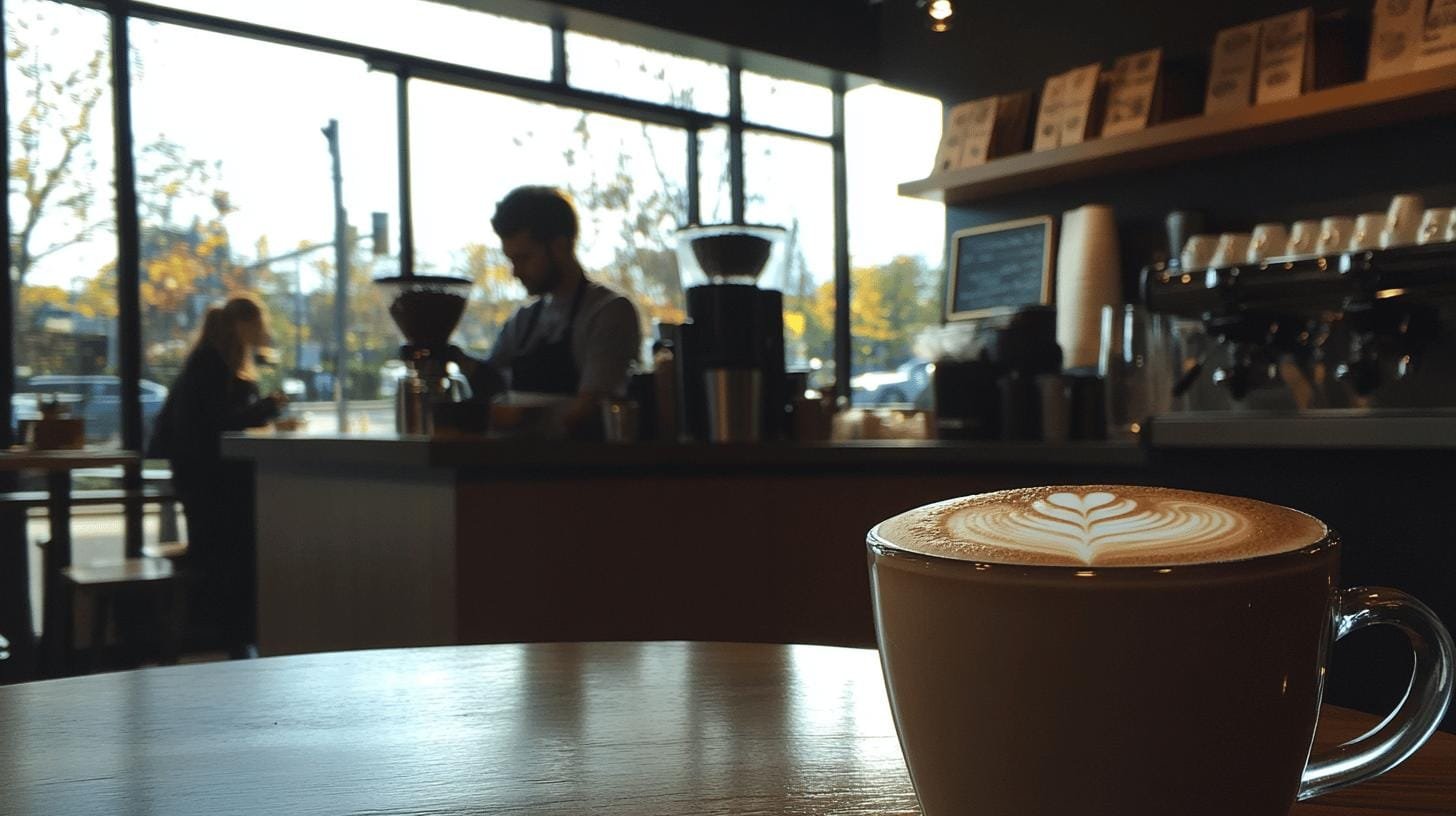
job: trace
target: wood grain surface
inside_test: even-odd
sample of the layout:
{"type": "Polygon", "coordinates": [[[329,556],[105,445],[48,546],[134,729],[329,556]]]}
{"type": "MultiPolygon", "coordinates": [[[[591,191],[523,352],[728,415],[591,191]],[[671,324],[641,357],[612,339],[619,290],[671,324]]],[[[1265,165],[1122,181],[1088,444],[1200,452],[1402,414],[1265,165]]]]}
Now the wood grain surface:
{"type": "MultiPolygon", "coordinates": [[[[322,654],[164,668],[0,687],[0,812],[13,816],[171,814],[431,814],[898,814],[918,812],[899,751],[875,651],[829,647],[706,643],[596,643],[473,646],[322,654]]],[[[1440,733],[1423,750],[1385,777],[1295,808],[1295,816],[1456,813],[1456,737],[1440,733]]],[[[1372,717],[1326,706],[1320,742],[1349,739],[1375,723],[1372,717]]]]}
{"type": "Polygon", "coordinates": [[[35,450],[23,448],[0,449],[0,470],[11,471],[31,470],[36,471],[70,470],[130,465],[140,464],[140,456],[135,452],[120,450],[92,449],[68,450],[35,450]]]}

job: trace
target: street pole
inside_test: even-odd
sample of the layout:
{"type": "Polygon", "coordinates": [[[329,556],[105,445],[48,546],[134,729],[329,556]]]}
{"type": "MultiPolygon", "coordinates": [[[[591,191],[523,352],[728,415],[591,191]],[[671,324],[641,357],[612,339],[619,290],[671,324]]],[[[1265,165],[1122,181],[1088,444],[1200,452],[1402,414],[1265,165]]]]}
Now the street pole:
{"type": "Polygon", "coordinates": [[[304,325],[304,300],[301,282],[301,262],[300,258],[294,258],[295,267],[294,272],[294,333],[295,339],[294,376],[300,376],[303,370],[302,361],[302,329],[304,325]]]}
{"type": "Polygon", "coordinates": [[[328,125],[321,130],[328,141],[332,162],[335,209],[335,229],[334,240],[336,260],[335,323],[335,374],[334,393],[337,409],[339,433],[347,433],[347,399],[345,387],[345,379],[348,373],[346,339],[347,299],[349,271],[349,249],[347,245],[347,215],[343,204],[341,164],[339,145],[339,127],[337,119],[330,119],[328,125]]]}

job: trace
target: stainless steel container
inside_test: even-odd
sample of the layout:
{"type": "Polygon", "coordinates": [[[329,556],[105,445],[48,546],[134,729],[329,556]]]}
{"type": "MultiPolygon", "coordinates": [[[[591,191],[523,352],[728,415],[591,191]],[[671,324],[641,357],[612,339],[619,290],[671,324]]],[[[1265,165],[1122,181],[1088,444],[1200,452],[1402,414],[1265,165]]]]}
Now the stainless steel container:
{"type": "Polygon", "coordinates": [[[469,386],[463,376],[455,373],[438,371],[439,366],[412,366],[400,377],[396,394],[396,432],[403,434],[431,435],[435,432],[435,407],[447,403],[459,403],[469,398],[470,394],[469,386]]]}
{"type": "Polygon", "coordinates": [[[756,442],[762,439],[762,372],[756,369],[713,368],[704,371],[705,391],[708,413],[709,437],[713,442],[756,442]]]}
{"type": "Polygon", "coordinates": [[[601,402],[601,413],[605,441],[618,443],[639,441],[639,405],[636,401],[627,399],[608,399],[601,402]]]}
{"type": "Polygon", "coordinates": [[[432,430],[432,399],[424,380],[412,366],[406,373],[399,378],[396,394],[396,432],[402,434],[417,434],[428,435],[432,430]]]}

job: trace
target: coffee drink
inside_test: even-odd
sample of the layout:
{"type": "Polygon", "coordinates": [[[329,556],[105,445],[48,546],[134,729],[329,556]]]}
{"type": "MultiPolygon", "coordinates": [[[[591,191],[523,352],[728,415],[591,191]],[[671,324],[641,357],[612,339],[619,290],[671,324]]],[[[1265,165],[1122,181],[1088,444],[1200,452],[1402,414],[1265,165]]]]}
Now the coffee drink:
{"type": "Polygon", "coordinates": [[[1329,533],[1322,522],[1298,511],[1249,499],[1153,487],[1084,486],[1019,489],[962,498],[920,508],[884,521],[876,534],[894,547],[927,555],[989,563],[1100,566],[1125,565],[1170,566],[1244,559],[1290,551],[1317,543],[1329,533]]]}
{"type": "Polygon", "coordinates": [[[1004,491],[928,505],[885,521],[869,533],[870,573],[877,635],[895,722],[910,775],[926,816],[1063,816],[1067,814],[1178,814],[1182,816],[1285,816],[1294,801],[1367,779],[1391,767],[1433,731],[1449,700],[1453,650],[1449,635],[1421,603],[1389,588],[1337,590],[1339,540],[1322,522],[1297,511],[1248,499],[1147,487],[1094,485],[1004,491]],[[1309,756],[1332,639],[1373,624],[1396,622],[1413,633],[1416,673],[1406,699],[1379,732],[1343,748],[1338,759],[1309,756]]]}

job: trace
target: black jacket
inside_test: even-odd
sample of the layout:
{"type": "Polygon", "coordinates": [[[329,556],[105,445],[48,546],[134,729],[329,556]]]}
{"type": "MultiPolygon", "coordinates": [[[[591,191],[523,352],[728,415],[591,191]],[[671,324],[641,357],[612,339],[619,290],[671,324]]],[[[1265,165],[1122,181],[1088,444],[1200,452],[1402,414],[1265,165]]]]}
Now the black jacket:
{"type": "Polygon", "coordinates": [[[189,355],[158,416],[146,452],[148,458],[166,458],[177,464],[205,467],[220,462],[220,440],[223,433],[264,425],[277,415],[279,408],[272,398],[259,399],[257,384],[232,376],[220,353],[209,346],[200,346],[189,355]]]}

